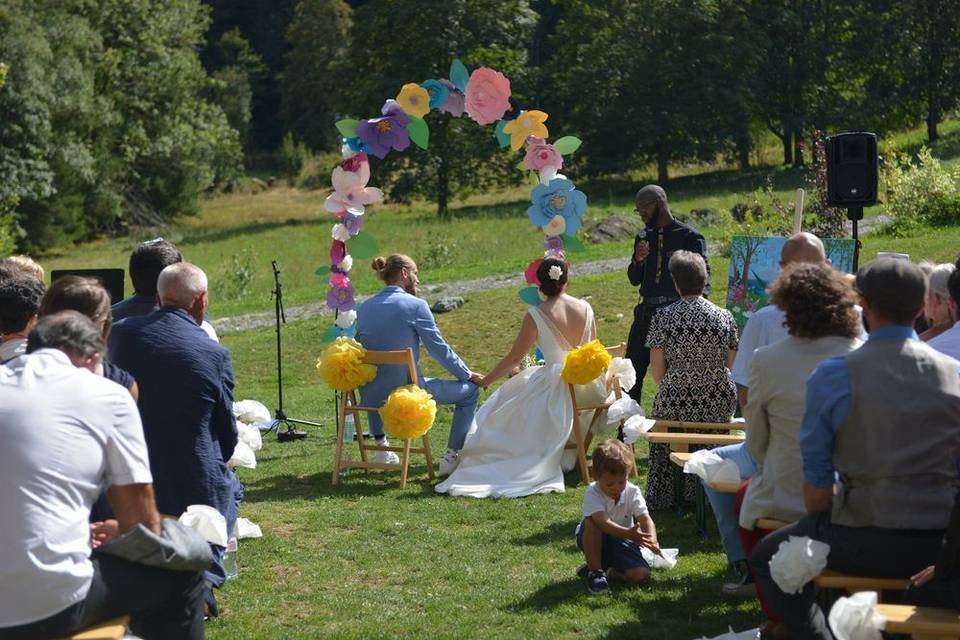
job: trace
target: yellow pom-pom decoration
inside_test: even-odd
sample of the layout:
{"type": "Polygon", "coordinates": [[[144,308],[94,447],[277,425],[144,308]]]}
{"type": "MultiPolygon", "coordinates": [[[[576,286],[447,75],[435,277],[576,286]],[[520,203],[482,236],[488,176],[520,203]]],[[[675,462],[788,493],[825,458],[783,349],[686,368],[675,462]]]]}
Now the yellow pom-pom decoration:
{"type": "Polygon", "coordinates": [[[396,389],[390,394],[380,411],[383,421],[383,428],[387,435],[399,439],[412,439],[422,436],[432,427],[436,413],[436,403],[433,398],[428,392],[416,385],[408,385],[396,389]]]}
{"type": "Polygon", "coordinates": [[[367,350],[354,339],[345,337],[338,337],[336,341],[327,346],[320,356],[316,365],[321,377],[326,384],[336,390],[342,392],[351,391],[374,380],[377,374],[376,366],[369,364],[364,364],[362,360],[367,350]]]}
{"type": "Polygon", "coordinates": [[[561,377],[565,383],[582,385],[589,383],[601,376],[611,363],[611,357],[609,353],[599,340],[595,340],[570,351],[565,357],[561,377]]]}

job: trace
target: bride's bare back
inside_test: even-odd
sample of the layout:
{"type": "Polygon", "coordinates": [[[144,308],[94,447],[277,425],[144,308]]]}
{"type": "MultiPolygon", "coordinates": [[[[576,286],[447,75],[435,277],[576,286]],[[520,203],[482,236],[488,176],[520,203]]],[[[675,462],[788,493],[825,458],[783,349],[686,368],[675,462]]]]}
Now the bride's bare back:
{"type": "MultiPolygon", "coordinates": [[[[552,323],[554,327],[566,340],[570,347],[575,347],[579,345],[586,328],[588,303],[563,293],[555,297],[546,299],[538,306],[538,310],[552,323]]],[[[595,330],[591,327],[589,337],[592,341],[595,337],[595,330]]]]}

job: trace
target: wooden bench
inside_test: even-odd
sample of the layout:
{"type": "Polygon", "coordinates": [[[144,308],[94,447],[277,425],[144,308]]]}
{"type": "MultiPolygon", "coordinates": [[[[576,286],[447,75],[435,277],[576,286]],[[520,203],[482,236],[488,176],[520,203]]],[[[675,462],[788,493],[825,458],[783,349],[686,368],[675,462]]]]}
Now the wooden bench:
{"type": "Polygon", "coordinates": [[[709,434],[693,433],[681,433],[659,432],[650,431],[644,435],[650,444],[669,444],[672,450],[682,452],[687,450],[690,445],[704,445],[719,446],[742,443],[746,439],[742,436],[726,433],[709,434]]]}
{"type": "Polygon", "coordinates": [[[887,620],[885,629],[886,633],[909,634],[915,639],[952,638],[960,638],[960,614],[957,610],[934,608],[918,607],[907,605],[896,605],[878,604],[877,612],[887,620]]]}
{"type": "Polygon", "coordinates": [[[828,569],[826,569],[814,579],[816,586],[823,589],[842,589],[850,592],[896,590],[904,590],[908,588],[910,581],[906,578],[881,578],[850,575],[828,569]]]}
{"type": "MultiPolygon", "coordinates": [[[[702,537],[707,537],[706,501],[702,486],[702,481],[698,478],[697,490],[695,506],[695,517],[697,529],[702,537]]],[[[720,493],[736,493],[739,489],[740,483],[728,483],[716,482],[707,484],[712,489],[720,493]]],[[[674,451],[670,453],[670,461],[675,465],[681,469],[690,458],[691,453],[674,451]]],[[[682,484],[675,484],[675,490],[682,490],[682,484]]]]}
{"type": "Polygon", "coordinates": [[[696,430],[708,430],[728,432],[732,430],[746,430],[747,426],[746,422],[741,420],[737,420],[727,423],[716,423],[692,422],[654,419],[655,423],[650,432],[665,432],[670,429],[682,429],[683,431],[690,432],[696,430]]]}
{"type": "Polygon", "coordinates": [[[121,640],[125,637],[126,630],[129,624],[129,616],[123,616],[102,623],[79,632],[64,640],[121,640]]]}

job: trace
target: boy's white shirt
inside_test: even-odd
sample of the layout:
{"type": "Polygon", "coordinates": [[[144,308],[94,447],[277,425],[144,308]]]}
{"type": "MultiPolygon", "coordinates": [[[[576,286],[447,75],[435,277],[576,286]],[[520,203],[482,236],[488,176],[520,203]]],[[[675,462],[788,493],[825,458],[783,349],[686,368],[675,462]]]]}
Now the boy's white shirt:
{"type": "Polygon", "coordinates": [[[648,512],[641,490],[631,482],[627,482],[618,502],[606,495],[594,481],[589,486],[584,496],[583,511],[583,517],[587,518],[598,512],[604,511],[610,520],[621,526],[629,528],[633,526],[635,518],[642,516],[648,512]]]}

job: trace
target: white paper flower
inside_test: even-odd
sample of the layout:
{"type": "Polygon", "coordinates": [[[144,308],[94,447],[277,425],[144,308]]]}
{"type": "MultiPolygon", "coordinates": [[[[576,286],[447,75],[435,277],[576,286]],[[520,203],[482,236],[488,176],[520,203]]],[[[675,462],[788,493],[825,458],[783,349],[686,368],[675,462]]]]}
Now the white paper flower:
{"type": "Polygon", "coordinates": [[[354,324],[357,318],[357,312],[352,309],[351,310],[339,312],[335,321],[337,326],[344,329],[348,328],[354,324]]]}
{"type": "Polygon", "coordinates": [[[617,357],[612,359],[611,363],[607,371],[608,379],[618,378],[621,389],[627,392],[636,384],[637,375],[634,367],[632,363],[628,358],[617,357]]]}
{"type": "Polygon", "coordinates": [[[383,193],[380,189],[366,186],[370,176],[369,163],[363,162],[358,165],[358,171],[348,171],[339,166],[333,170],[331,180],[335,191],[328,196],[325,202],[325,208],[329,211],[335,213],[342,211],[346,211],[356,216],[364,215],[366,205],[373,204],[383,199],[383,193]]]}
{"type": "Polygon", "coordinates": [[[332,233],[332,237],[334,240],[338,240],[342,242],[347,242],[351,237],[351,233],[347,230],[346,226],[341,223],[339,223],[333,226],[332,233]]]}
{"type": "Polygon", "coordinates": [[[728,625],[728,632],[711,638],[702,637],[694,640],[754,640],[760,637],[759,632],[759,628],[741,632],[735,632],[728,625]]]}
{"type": "Polygon", "coordinates": [[[348,272],[352,269],[353,263],[353,259],[351,255],[346,254],[337,267],[344,272],[348,272]]]}
{"type": "Polygon", "coordinates": [[[826,566],[830,545],[807,537],[790,536],[788,540],[783,541],[769,562],[771,577],[784,593],[791,594],[800,593],[804,586],[822,572],[826,566]]]}
{"type": "Polygon", "coordinates": [[[712,450],[702,449],[691,454],[683,468],[684,473],[696,475],[707,483],[721,482],[726,483],[741,483],[739,468],[734,461],[723,459],[712,450]]]}
{"type": "Polygon", "coordinates": [[[182,525],[195,531],[206,540],[211,543],[226,547],[228,542],[227,530],[225,517],[214,508],[207,505],[190,505],[178,520],[182,525]]]}
{"type": "Polygon", "coordinates": [[[637,401],[628,396],[624,396],[612,403],[607,412],[607,417],[606,421],[608,425],[618,425],[621,420],[626,420],[634,416],[643,416],[643,410],[637,401]]]}
{"type": "Polygon", "coordinates": [[[563,234],[566,229],[566,222],[562,215],[555,215],[543,229],[547,236],[558,236],[563,234]]]}
{"type": "Polygon", "coordinates": [[[558,175],[558,168],[554,166],[546,166],[539,171],[539,179],[541,184],[547,184],[558,175]]]}
{"type": "Polygon", "coordinates": [[[256,460],[254,451],[242,440],[238,440],[235,446],[233,454],[227,464],[228,467],[233,468],[239,467],[252,469],[256,469],[256,460]]]}
{"type": "Polygon", "coordinates": [[[266,422],[271,420],[271,416],[270,412],[265,405],[255,400],[242,400],[233,403],[233,413],[237,419],[249,424],[260,422],[266,422]]]}
{"type": "Polygon", "coordinates": [[[356,155],[359,152],[352,150],[348,144],[345,143],[341,145],[341,151],[343,159],[349,159],[356,155]]]}
{"type": "Polygon", "coordinates": [[[828,618],[829,625],[838,640],[882,640],[881,630],[885,628],[886,619],[877,612],[878,593],[874,592],[859,592],[849,597],[842,597],[838,599],[830,611],[828,618]]]}
{"type": "Polygon", "coordinates": [[[549,268],[548,274],[551,279],[555,281],[559,281],[563,274],[561,267],[554,265],[549,268]]]}
{"type": "Polygon", "coordinates": [[[651,430],[655,424],[654,420],[647,419],[640,415],[635,415],[625,421],[623,428],[624,442],[629,445],[634,443],[643,434],[651,430]]]}
{"type": "Polygon", "coordinates": [[[237,422],[238,434],[238,439],[244,442],[254,451],[259,451],[262,447],[262,437],[258,428],[238,420],[237,422]]]}

